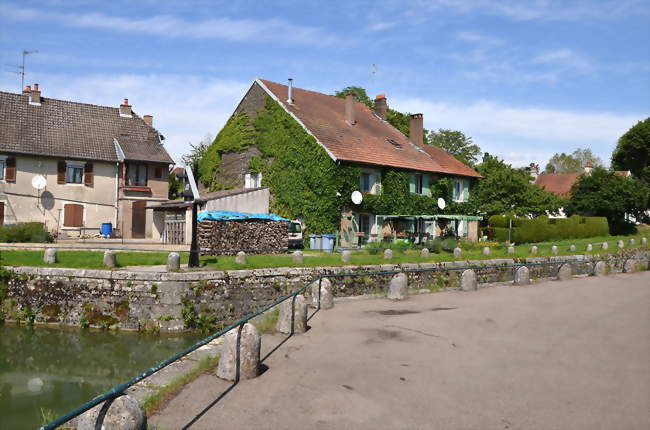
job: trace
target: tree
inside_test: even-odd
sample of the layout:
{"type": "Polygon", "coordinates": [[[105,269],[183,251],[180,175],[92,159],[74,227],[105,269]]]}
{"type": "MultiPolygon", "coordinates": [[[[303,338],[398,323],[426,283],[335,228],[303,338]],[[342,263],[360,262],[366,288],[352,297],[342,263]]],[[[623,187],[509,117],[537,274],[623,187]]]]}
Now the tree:
{"type": "Polygon", "coordinates": [[[363,103],[370,107],[372,107],[374,103],[368,96],[366,91],[364,88],[356,86],[349,86],[339,91],[335,91],[334,96],[340,98],[345,98],[348,93],[352,92],[356,94],[356,101],[363,103]]]}
{"type": "Polygon", "coordinates": [[[169,173],[168,190],[168,199],[171,200],[181,197],[183,189],[183,181],[177,178],[173,170],[169,173]]]}
{"type": "Polygon", "coordinates": [[[567,215],[577,214],[587,216],[606,216],[610,224],[610,231],[614,234],[625,233],[629,232],[629,226],[625,219],[627,213],[640,218],[648,203],[648,188],[640,181],[632,177],[623,177],[598,166],[588,175],[581,175],[572,188],[572,196],[565,208],[567,215]]]}
{"type": "Polygon", "coordinates": [[[472,142],[472,138],[465,136],[462,132],[444,129],[440,129],[437,131],[432,131],[427,134],[427,143],[441,147],[446,151],[464,163],[472,167],[476,165],[481,152],[480,147],[472,142]]]}
{"type": "Polygon", "coordinates": [[[624,135],[619,138],[618,143],[612,155],[612,168],[619,170],[630,170],[633,175],[644,182],[646,186],[650,186],[650,117],[644,120],[639,122],[628,130],[624,135]]]}
{"type": "Polygon", "coordinates": [[[589,161],[595,167],[602,166],[602,160],[592,153],[591,149],[583,149],[577,148],[572,154],[558,153],[554,154],[549,161],[545,168],[545,173],[576,173],[583,172],[585,166],[589,161]]]}
{"type": "Polygon", "coordinates": [[[565,201],[554,194],[540,188],[531,183],[531,178],[528,172],[523,169],[515,168],[494,156],[485,152],[482,162],[477,166],[477,170],[484,178],[470,191],[470,198],[468,203],[475,213],[484,213],[488,215],[503,214],[510,214],[520,216],[539,216],[547,213],[556,214],[563,205],[565,201]]]}
{"type": "Polygon", "coordinates": [[[190,142],[190,152],[182,156],[181,159],[184,165],[196,165],[197,169],[200,161],[205,155],[208,149],[212,143],[213,139],[212,135],[208,133],[204,137],[199,143],[195,145],[190,142]]]}

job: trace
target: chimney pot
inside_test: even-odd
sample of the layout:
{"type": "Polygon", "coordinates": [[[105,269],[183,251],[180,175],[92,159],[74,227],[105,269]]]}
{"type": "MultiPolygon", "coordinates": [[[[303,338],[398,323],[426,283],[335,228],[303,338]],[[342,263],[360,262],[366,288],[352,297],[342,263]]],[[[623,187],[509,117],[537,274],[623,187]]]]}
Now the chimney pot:
{"type": "Polygon", "coordinates": [[[41,93],[39,89],[39,84],[35,83],[33,86],[33,89],[29,92],[30,98],[30,102],[31,104],[40,105],[41,101],[41,93]]]}
{"type": "Polygon", "coordinates": [[[411,115],[410,121],[409,136],[409,141],[417,146],[423,146],[423,114],[419,113],[411,115]]]}
{"type": "Polygon", "coordinates": [[[39,91],[39,85],[38,83],[34,83],[34,91],[39,91]]]}
{"type": "Polygon", "coordinates": [[[346,94],[345,103],[345,118],[349,125],[356,125],[355,111],[354,107],[356,94],[354,92],[350,92],[346,94]]]}
{"type": "Polygon", "coordinates": [[[153,116],[151,115],[145,115],[144,114],[143,119],[150,127],[153,127],[153,116]]]}
{"type": "Polygon", "coordinates": [[[387,115],[387,108],[388,110],[387,100],[385,94],[380,94],[375,97],[374,104],[374,110],[376,115],[383,120],[386,121],[387,115]]]}
{"type": "Polygon", "coordinates": [[[293,103],[292,90],[293,82],[293,78],[288,78],[288,89],[287,102],[288,104],[292,104],[293,103]]]}
{"type": "Polygon", "coordinates": [[[31,91],[31,87],[30,85],[26,85],[23,90],[23,94],[29,94],[31,91]]]}
{"type": "Polygon", "coordinates": [[[129,117],[133,116],[132,115],[132,109],[127,98],[124,98],[123,103],[119,106],[119,110],[120,116],[129,117]]]}

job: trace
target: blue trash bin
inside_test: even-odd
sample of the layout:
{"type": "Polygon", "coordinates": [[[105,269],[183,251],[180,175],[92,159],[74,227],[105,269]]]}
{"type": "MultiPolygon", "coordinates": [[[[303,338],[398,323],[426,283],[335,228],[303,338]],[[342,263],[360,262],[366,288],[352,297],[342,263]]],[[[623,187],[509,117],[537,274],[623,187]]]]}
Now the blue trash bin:
{"type": "Polygon", "coordinates": [[[333,252],[336,235],[334,234],[324,234],[326,235],[322,235],[322,247],[325,252],[331,253],[333,252]]]}
{"type": "Polygon", "coordinates": [[[101,226],[100,231],[102,236],[106,237],[110,237],[110,236],[112,232],[112,223],[110,222],[106,223],[102,223],[101,226]]]}

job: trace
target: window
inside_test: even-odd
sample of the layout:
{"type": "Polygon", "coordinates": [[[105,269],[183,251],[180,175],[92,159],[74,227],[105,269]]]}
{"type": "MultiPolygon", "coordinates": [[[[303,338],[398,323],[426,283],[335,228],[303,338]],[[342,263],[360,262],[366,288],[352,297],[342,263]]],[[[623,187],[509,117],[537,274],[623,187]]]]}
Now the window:
{"type": "Polygon", "coordinates": [[[457,202],[464,202],[468,201],[469,197],[469,191],[470,181],[458,179],[454,181],[453,194],[453,200],[457,202]]]}
{"type": "Polygon", "coordinates": [[[5,159],[1,158],[3,159],[0,159],[0,180],[3,180],[5,177],[5,159]]]}
{"type": "Polygon", "coordinates": [[[415,176],[415,193],[420,194],[422,194],[423,190],[423,175],[420,173],[416,173],[415,176]]]}
{"type": "Polygon", "coordinates": [[[147,186],[147,165],[143,164],[127,164],[127,186],[147,186]]]}
{"type": "Polygon", "coordinates": [[[66,171],[66,183],[81,184],[83,180],[83,166],[73,165],[68,164],[66,171]]]}
{"type": "Polygon", "coordinates": [[[257,188],[262,186],[262,174],[258,172],[258,173],[245,174],[245,181],[244,188],[257,188]]]}
{"type": "Polygon", "coordinates": [[[163,173],[162,167],[155,167],[154,173],[154,177],[157,179],[162,179],[162,171],[163,173]]]}
{"type": "Polygon", "coordinates": [[[84,206],[79,204],[64,204],[64,216],[63,227],[82,227],[83,225],[84,206]]]}
{"type": "Polygon", "coordinates": [[[371,181],[371,177],[370,173],[364,172],[361,175],[361,191],[365,193],[370,193],[372,188],[371,181]]]}

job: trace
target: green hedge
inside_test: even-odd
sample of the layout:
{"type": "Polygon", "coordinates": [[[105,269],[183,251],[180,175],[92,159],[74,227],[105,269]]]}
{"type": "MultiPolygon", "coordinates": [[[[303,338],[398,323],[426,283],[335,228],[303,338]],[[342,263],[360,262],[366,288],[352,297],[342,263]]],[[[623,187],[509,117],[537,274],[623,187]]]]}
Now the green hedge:
{"type": "Polygon", "coordinates": [[[500,242],[508,241],[508,221],[512,219],[512,236],[511,241],[517,243],[539,242],[549,240],[561,240],[565,239],[604,236],[609,234],[609,227],[606,217],[583,217],[575,215],[565,219],[550,219],[545,216],[531,219],[525,218],[511,218],[504,216],[496,215],[489,218],[488,222],[493,233],[493,238],[500,242]]]}
{"type": "Polygon", "coordinates": [[[0,242],[5,243],[39,243],[52,242],[53,238],[45,228],[44,223],[32,222],[10,225],[0,226],[0,242]]]}

